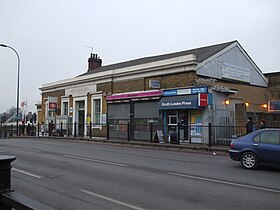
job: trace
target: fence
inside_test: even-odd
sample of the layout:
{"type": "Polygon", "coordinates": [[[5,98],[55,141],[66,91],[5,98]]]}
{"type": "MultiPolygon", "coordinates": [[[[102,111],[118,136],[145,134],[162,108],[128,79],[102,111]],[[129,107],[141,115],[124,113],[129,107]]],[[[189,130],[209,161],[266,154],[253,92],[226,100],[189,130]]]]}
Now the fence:
{"type": "Polygon", "coordinates": [[[9,138],[7,137],[17,136],[17,133],[16,126],[11,125],[9,126],[0,126],[0,138],[9,138]]]}
{"type": "Polygon", "coordinates": [[[107,139],[125,139],[129,141],[130,140],[142,141],[154,143],[160,143],[161,140],[158,131],[163,129],[163,125],[155,123],[141,124],[132,124],[128,123],[124,124],[109,124],[108,122],[107,127],[107,139]]]}
{"type": "Polygon", "coordinates": [[[139,125],[132,125],[129,123],[125,124],[110,124],[108,128],[107,135],[107,139],[121,139],[141,141],[145,141],[155,143],[167,143],[176,144],[195,143],[199,143],[213,145],[229,145],[233,136],[241,136],[246,134],[246,126],[214,126],[210,124],[206,125],[184,125],[180,124],[174,125],[169,126],[169,125],[156,124],[152,123],[139,125]]]}
{"type": "MultiPolygon", "coordinates": [[[[49,125],[46,124],[46,136],[60,136],[64,137],[68,136],[75,137],[83,137],[90,138],[100,136],[106,137],[108,139],[113,139],[141,141],[145,142],[158,143],[184,144],[187,143],[197,143],[213,145],[229,145],[232,137],[235,136],[241,136],[246,134],[246,126],[220,126],[208,124],[209,125],[201,125],[195,124],[185,125],[181,124],[173,125],[164,125],[160,123],[133,124],[129,123],[119,124],[108,123],[104,125],[97,125],[90,123],[81,124],[77,123],[69,124],[62,122],[58,124],[54,124],[53,129],[49,129],[49,125]],[[103,133],[96,134],[97,127],[103,133]]],[[[29,127],[20,125],[19,128],[19,135],[32,136],[42,136],[41,129],[41,124],[34,124],[29,127]]],[[[0,126],[0,137],[5,138],[17,136],[16,126],[0,126]]]]}

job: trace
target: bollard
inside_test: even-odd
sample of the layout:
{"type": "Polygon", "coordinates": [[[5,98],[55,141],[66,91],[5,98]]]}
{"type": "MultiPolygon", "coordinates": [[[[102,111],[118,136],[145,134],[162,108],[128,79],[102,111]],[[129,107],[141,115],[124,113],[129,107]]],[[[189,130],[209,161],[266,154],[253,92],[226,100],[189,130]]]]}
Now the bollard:
{"type": "Polygon", "coordinates": [[[11,162],[15,160],[16,158],[15,156],[11,156],[1,155],[0,158],[0,193],[8,192],[11,191],[11,162]]]}

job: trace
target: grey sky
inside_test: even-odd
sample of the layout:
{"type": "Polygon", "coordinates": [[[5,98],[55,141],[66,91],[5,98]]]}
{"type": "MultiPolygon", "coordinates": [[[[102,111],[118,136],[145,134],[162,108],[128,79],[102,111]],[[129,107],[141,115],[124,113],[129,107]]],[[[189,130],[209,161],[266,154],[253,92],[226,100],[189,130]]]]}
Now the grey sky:
{"type": "MultiPolygon", "coordinates": [[[[243,47],[263,72],[271,72],[280,71],[280,0],[159,0],[55,0],[1,0],[0,5],[1,9],[0,16],[0,42],[11,46],[17,50],[21,59],[20,92],[20,101],[27,99],[28,109],[34,111],[36,102],[41,100],[39,88],[44,84],[76,76],[87,71],[87,60],[91,50],[84,45],[92,46],[94,50],[103,60],[103,65],[149,56],[185,50],[234,40],[238,40],[243,47]]],[[[9,49],[0,47],[0,70],[1,78],[0,87],[1,93],[0,114],[12,106],[16,106],[16,94],[17,60],[15,53],[9,49]]]]}

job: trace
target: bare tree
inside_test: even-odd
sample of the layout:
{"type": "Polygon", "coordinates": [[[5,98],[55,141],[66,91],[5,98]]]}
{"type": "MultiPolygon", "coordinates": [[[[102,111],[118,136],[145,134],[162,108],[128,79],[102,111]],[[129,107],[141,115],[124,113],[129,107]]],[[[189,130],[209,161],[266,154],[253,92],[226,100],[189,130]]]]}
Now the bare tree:
{"type": "Polygon", "coordinates": [[[4,116],[6,116],[6,119],[10,118],[11,116],[17,112],[17,111],[16,107],[12,106],[12,107],[7,110],[7,111],[2,113],[1,115],[4,116]]]}

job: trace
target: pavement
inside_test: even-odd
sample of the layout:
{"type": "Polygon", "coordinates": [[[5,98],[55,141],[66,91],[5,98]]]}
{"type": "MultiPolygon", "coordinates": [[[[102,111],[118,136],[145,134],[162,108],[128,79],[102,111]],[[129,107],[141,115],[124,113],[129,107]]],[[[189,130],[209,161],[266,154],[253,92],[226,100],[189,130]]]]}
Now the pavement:
{"type": "Polygon", "coordinates": [[[128,146],[142,148],[149,148],[166,150],[181,151],[187,150],[192,151],[203,152],[211,152],[215,155],[216,153],[223,154],[227,154],[229,149],[229,145],[210,145],[212,146],[205,144],[185,144],[187,143],[181,144],[159,143],[152,143],[145,141],[146,142],[140,141],[130,141],[122,139],[109,139],[102,137],[91,137],[93,138],[85,137],[68,137],[48,136],[44,137],[40,136],[41,137],[35,136],[22,136],[18,137],[15,136],[10,138],[30,138],[37,139],[35,138],[46,139],[51,139],[75,141],[82,141],[99,143],[104,144],[110,144],[122,146],[128,146]]]}

